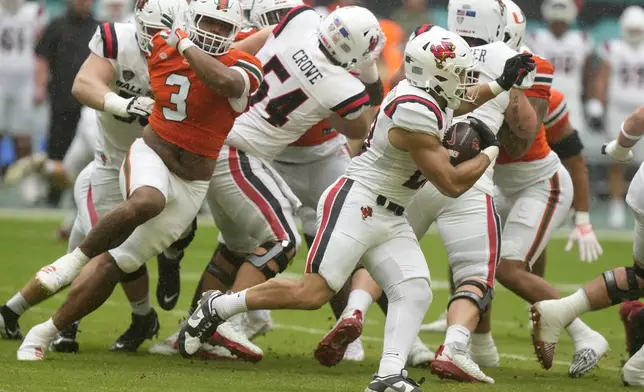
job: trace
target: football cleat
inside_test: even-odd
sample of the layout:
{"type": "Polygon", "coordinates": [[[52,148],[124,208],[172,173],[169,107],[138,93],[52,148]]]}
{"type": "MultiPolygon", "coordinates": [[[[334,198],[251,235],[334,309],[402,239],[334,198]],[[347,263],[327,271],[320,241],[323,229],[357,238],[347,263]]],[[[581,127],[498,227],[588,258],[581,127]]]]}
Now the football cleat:
{"type": "Polygon", "coordinates": [[[348,345],[342,360],[357,362],[360,362],[364,360],[365,354],[363,346],[360,337],[348,345]]]}
{"type": "Polygon", "coordinates": [[[463,382],[481,382],[493,384],[494,380],[482,372],[479,367],[469,356],[467,352],[467,345],[459,343],[450,343],[446,345],[441,345],[436,353],[435,359],[431,363],[430,368],[432,373],[443,379],[448,379],[463,382]]]}
{"type": "Polygon", "coordinates": [[[474,333],[472,336],[469,348],[469,354],[471,359],[479,366],[485,368],[499,368],[500,358],[496,345],[490,334],[480,334],[474,333]]]}
{"type": "Polygon", "coordinates": [[[79,350],[79,344],[76,340],[76,334],[77,334],[80,321],[75,321],[71,326],[64,330],[58,333],[55,340],[51,345],[51,350],[61,353],[77,353],[79,350]]]}
{"type": "Polygon", "coordinates": [[[158,336],[160,326],[156,311],[153,308],[148,314],[143,316],[134,314],[132,314],[132,320],[129,328],[114,342],[109,351],[118,352],[136,352],[140,345],[147,339],[151,339],[158,336]]]}
{"type": "Polygon", "coordinates": [[[26,157],[20,158],[7,169],[4,176],[4,182],[8,184],[16,184],[28,175],[34,172],[42,169],[44,164],[47,160],[47,154],[40,152],[26,157]]]}
{"type": "MultiPolygon", "coordinates": [[[[203,343],[201,347],[195,355],[195,358],[206,360],[239,360],[239,358],[232,354],[229,350],[224,347],[218,346],[214,346],[208,343],[203,343]]],[[[162,355],[170,356],[179,354],[178,342],[179,330],[163,341],[154,345],[148,349],[149,354],[162,355]]]]}
{"type": "Polygon", "coordinates": [[[637,386],[644,387],[644,349],[640,349],[630,357],[628,361],[624,365],[622,372],[622,379],[624,384],[628,386],[637,386]]]}
{"type": "Polygon", "coordinates": [[[259,336],[263,336],[272,329],[273,324],[269,310],[255,310],[244,313],[244,320],[242,324],[242,327],[249,340],[252,340],[259,336]]]}
{"type": "Polygon", "coordinates": [[[423,368],[427,369],[434,358],[436,354],[430,350],[420,339],[419,337],[416,337],[408,357],[407,362],[408,365],[415,368],[423,368]]]}
{"type": "Polygon", "coordinates": [[[46,351],[54,339],[46,337],[42,332],[45,323],[42,323],[33,327],[27,334],[17,351],[17,359],[21,361],[35,361],[44,360],[46,351]]]}
{"type": "Polygon", "coordinates": [[[349,315],[343,315],[337,322],[331,331],[325,335],[314,352],[314,356],[322,365],[330,367],[339,363],[343,358],[347,349],[349,344],[359,338],[362,332],[363,322],[363,316],[361,311],[356,309],[349,315]]]}
{"type": "Polygon", "coordinates": [[[0,308],[0,335],[3,339],[14,340],[18,340],[22,339],[22,335],[18,321],[19,317],[18,315],[5,305],[0,308]]]}
{"type": "Polygon", "coordinates": [[[439,316],[438,319],[432,322],[426,324],[422,324],[419,331],[428,332],[433,332],[442,333],[447,330],[447,311],[443,311],[439,316]]]}
{"type": "Polygon", "coordinates": [[[198,351],[202,344],[208,341],[215,333],[219,325],[223,324],[225,320],[219,317],[214,309],[211,309],[212,301],[224,294],[219,291],[213,290],[204,293],[197,306],[197,308],[181,328],[179,335],[179,350],[181,355],[185,358],[190,358],[198,351]]]}
{"type": "Polygon", "coordinates": [[[556,306],[557,300],[540,301],[531,307],[531,315],[533,327],[531,332],[535,353],[538,361],[544,369],[549,370],[552,366],[556,349],[556,345],[560,337],[561,332],[564,327],[555,315],[554,317],[549,311],[557,311],[556,306]]]}
{"type": "Polygon", "coordinates": [[[601,358],[605,356],[609,349],[609,345],[606,339],[600,334],[594,331],[582,340],[576,343],[576,350],[569,368],[569,376],[575,378],[583,376],[591,370],[596,367],[601,358]]]}
{"type": "Polygon", "coordinates": [[[249,362],[259,362],[263,357],[263,351],[257,346],[250,341],[239,324],[231,319],[229,319],[218,326],[217,331],[213,334],[209,343],[215,346],[223,346],[239,359],[249,362]]]}
{"type": "Polygon", "coordinates": [[[160,307],[167,311],[172,310],[176,305],[178,301],[180,293],[180,262],[183,257],[183,252],[181,252],[181,256],[176,260],[169,259],[162,253],[157,256],[158,270],[158,282],[156,292],[156,296],[160,307]]]}
{"type": "Polygon", "coordinates": [[[422,392],[420,386],[425,380],[423,377],[418,383],[408,377],[408,373],[404,368],[400,374],[396,374],[387,376],[381,376],[375,375],[372,381],[364,392],[422,392]]]}
{"type": "Polygon", "coordinates": [[[619,312],[621,320],[624,325],[626,340],[626,347],[629,357],[634,355],[644,344],[644,303],[637,301],[629,301],[621,304],[620,307],[619,312]]]}

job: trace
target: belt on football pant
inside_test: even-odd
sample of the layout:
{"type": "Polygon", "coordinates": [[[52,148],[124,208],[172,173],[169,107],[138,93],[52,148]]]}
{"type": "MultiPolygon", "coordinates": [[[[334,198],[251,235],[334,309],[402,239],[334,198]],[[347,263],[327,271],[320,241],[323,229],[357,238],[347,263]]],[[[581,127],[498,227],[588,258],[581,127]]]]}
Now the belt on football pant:
{"type": "Polygon", "coordinates": [[[378,195],[377,200],[376,198],[377,205],[385,207],[386,209],[391,211],[397,216],[402,216],[404,213],[405,208],[401,206],[391,201],[390,201],[385,197],[381,195],[378,195]]]}

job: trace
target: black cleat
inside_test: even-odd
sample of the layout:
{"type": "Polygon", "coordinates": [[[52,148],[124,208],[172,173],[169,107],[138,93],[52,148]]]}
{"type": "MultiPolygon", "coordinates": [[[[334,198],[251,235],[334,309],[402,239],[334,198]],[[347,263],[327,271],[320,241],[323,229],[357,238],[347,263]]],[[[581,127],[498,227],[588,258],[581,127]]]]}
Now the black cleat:
{"type": "Polygon", "coordinates": [[[169,259],[162,253],[157,256],[158,266],[158,275],[159,273],[156,295],[159,306],[166,311],[172,310],[176,305],[178,301],[180,293],[180,262],[183,257],[183,252],[181,252],[181,256],[176,260],[169,259]]]}
{"type": "Polygon", "coordinates": [[[17,314],[5,305],[0,308],[0,336],[5,339],[12,340],[20,340],[23,338],[18,321],[19,315],[17,314]]]}
{"type": "Polygon", "coordinates": [[[79,350],[79,344],[76,340],[76,334],[77,334],[80,321],[75,322],[69,327],[58,334],[51,347],[55,351],[61,353],[77,353],[79,350]]]}
{"type": "Polygon", "coordinates": [[[134,314],[132,314],[132,321],[129,327],[116,341],[111,347],[109,351],[118,352],[136,352],[140,345],[147,339],[151,339],[158,336],[159,329],[160,327],[156,311],[153,308],[148,314],[143,316],[134,314]]]}
{"type": "Polygon", "coordinates": [[[207,342],[216,331],[218,327],[225,321],[217,315],[214,309],[211,309],[211,301],[224,294],[219,291],[211,290],[204,293],[198,304],[197,308],[182,327],[179,333],[179,350],[181,355],[185,358],[189,358],[197,352],[202,343],[207,342]]]}
{"type": "Polygon", "coordinates": [[[425,379],[423,378],[418,382],[416,382],[409,377],[407,372],[404,368],[400,374],[396,374],[382,377],[377,375],[375,375],[372,381],[365,390],[365,392],[389,392],[393,391],[402,392],[422,392],[419,386],[424,383],[425,379]]]}

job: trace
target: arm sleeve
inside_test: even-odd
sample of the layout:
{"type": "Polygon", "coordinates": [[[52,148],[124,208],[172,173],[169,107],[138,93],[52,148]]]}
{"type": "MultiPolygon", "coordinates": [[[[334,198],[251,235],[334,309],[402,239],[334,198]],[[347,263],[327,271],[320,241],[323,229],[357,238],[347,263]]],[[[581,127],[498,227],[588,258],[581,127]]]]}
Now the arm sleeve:
{"type": "Polygon", "coordinates": [[[95,55],[112,60],[116,60],[118,53],[118,39],[115,27],[113,23],[102,23],[97,28],[88,45],[91,52],[95,55]]]}
{"type": "Polygon", "coordinates": [[[540,98],[549,99],[550,97],[554,72],[554,68],[550,62],[538,56],[533,56],[536,64],[536,72],[533,84],[531,88],[525,91],[526,96],[540,98]]]}
{"type": "Polygon", "coordinates": [[[232,66],[237,67],[245,71],[248,76],[250,84],[249,91],[250,94],[257,90],[257,89],[263,80],[263,68],[261,62],[255,57],[240,51],[241,55],[237,60],[232,66]]]}
{"type": "Polygon", "coordinates": [[[413,95],[401,95],[390,101],[384,108],[384,114],[393,120],[390,128],[397,127],[412,132],[430,134],[442,140],[443,115],[437,105],[427,99],[413,95]]]}
{"type": "Polygon", "coordinates": [[[548,113],[544,119],[544,126],[546,130],[546,133],[549,138],[554,138],[564,129],[564,125],[569,121],[569,114],[564,96],[563,94],[556,90],[552,90],[552,94],[549,103],[548,113]]]}

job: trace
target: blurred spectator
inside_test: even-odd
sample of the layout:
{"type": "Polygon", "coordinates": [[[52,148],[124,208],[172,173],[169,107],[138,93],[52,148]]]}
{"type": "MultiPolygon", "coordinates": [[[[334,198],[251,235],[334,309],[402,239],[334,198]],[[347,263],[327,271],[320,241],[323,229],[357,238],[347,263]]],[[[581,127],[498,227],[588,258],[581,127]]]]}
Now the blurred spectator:
{"type": "Polygon", "coordinates": [[[134,20],[134,16],[132,11],[134,8],[130,1],[131,0],[102,0],[100,3],[100,10],[99,15],[101,20],[111,22],[117,22],[128,23],[134,20]]]}
{"type": "Polygon", "coordinates": [[[410,36],[416,27],[422,24],[431,23],[427,5],[427,0],[403,0],[403,7],[402,7],[392,13],[392,19],[400,25],[406,37],[410,36]]]}
{"type": "MultiPolygon", "coordinates": [[[[71,88],[75,77],[82,64],[89,54],[88,43],[95,31],[98,24],[91,13],[92,5],[92,0],[71,0],[69,9],[60,16],[52,20],[45,29],[36,49],[37,58],[36,81],[36,100],[41,103],[48,97],[51,103],[50,127],[47,152],[50,159],[62,160],[74,136],[81,114],[81,106],[71,94],[71,88]]],[[[60,199],[60,191],[51,188],[48,198],[48,203],[53,206],[57,206],[60,199]]],[[[105,40],[113,40],[115,37],[104,37],[105,40]]],[[[114,40],[113,47],[117,48],[118,43],[114,40]]]]}
{"type": "Polygon", "coordinates": [[[0,137],[8,135],[14,139],[15,156],[19,158],[30,155],[32,146],[31,137],[34,133],[35,124],[33,120],[34,80],[35,61],[34,48],[44,22],[44,10],[36,3],[27,3],[22,0],[5,0],[0,2],[0,137]]]}

